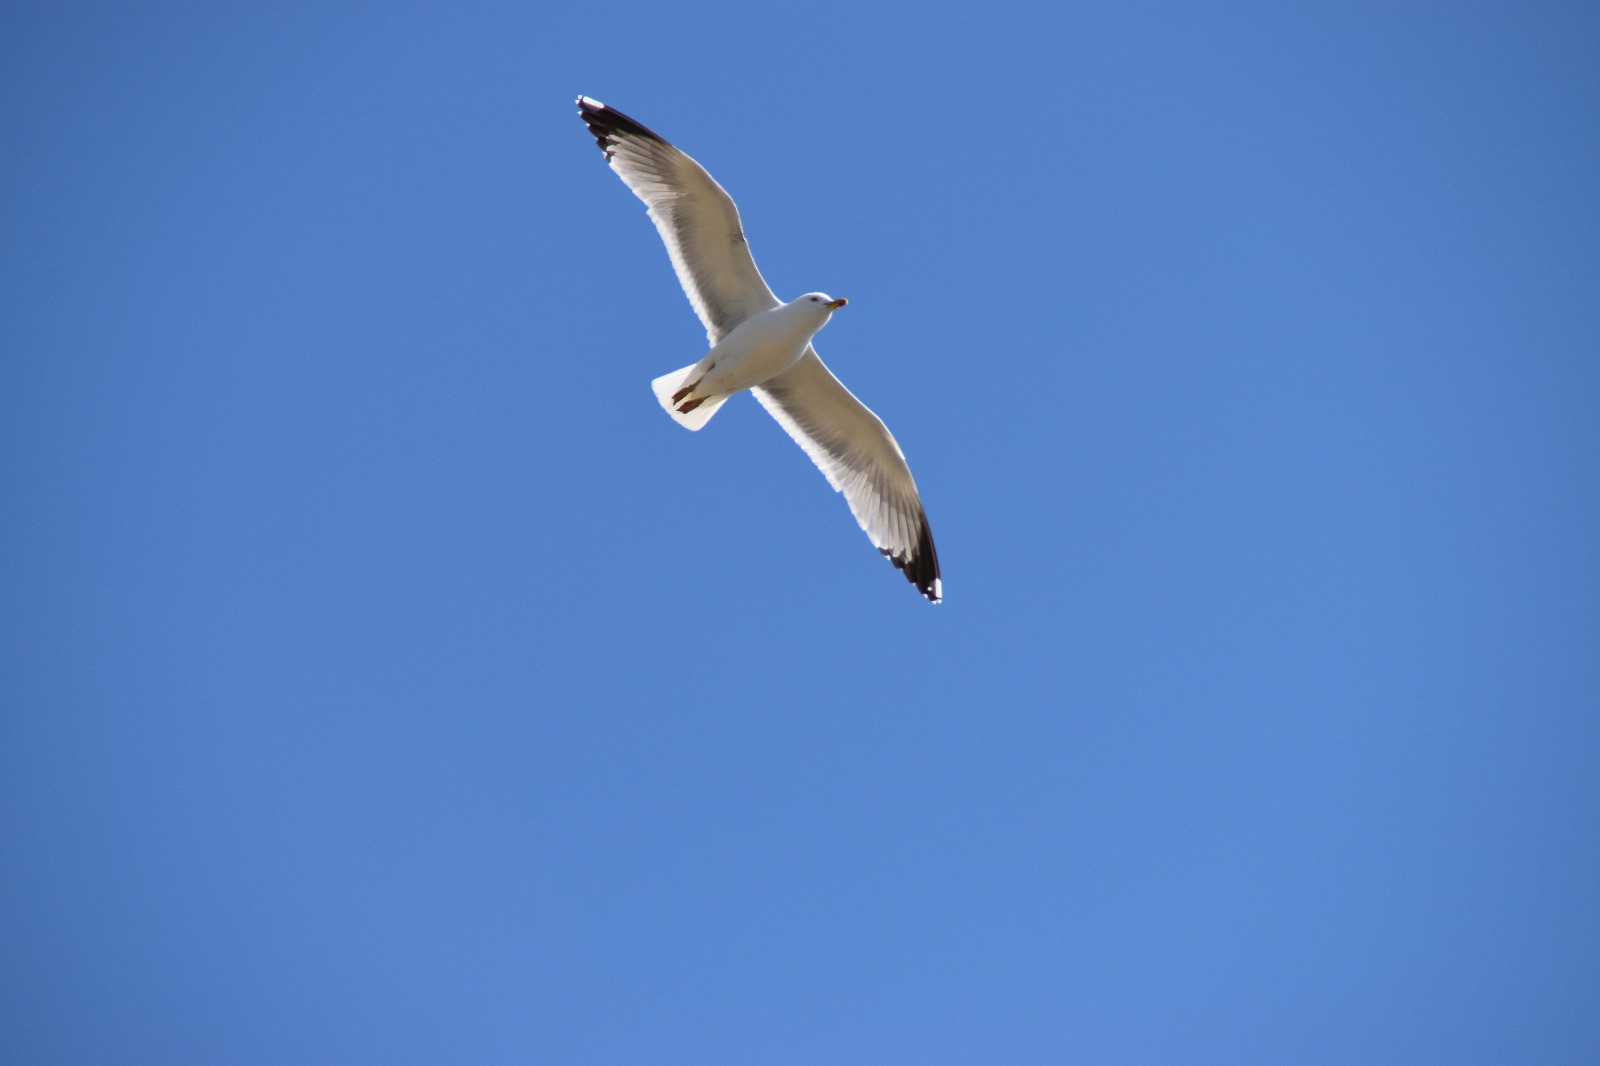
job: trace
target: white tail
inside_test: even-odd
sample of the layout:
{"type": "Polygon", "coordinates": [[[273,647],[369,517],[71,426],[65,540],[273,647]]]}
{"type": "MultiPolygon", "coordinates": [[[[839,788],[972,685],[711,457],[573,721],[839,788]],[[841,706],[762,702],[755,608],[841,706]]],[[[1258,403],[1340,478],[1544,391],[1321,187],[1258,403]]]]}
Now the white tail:
{"type": "Polygon", "coordinates": [[[681,413],[675,408],[672,398],[679,390],[690,383],[701,370],[699,362],[654,379],[651,383],[652,390],[663,407],[679,424],[690,430],[700,430],[732,394],[725,393],[709,397],[688,413],[681,413]]]}

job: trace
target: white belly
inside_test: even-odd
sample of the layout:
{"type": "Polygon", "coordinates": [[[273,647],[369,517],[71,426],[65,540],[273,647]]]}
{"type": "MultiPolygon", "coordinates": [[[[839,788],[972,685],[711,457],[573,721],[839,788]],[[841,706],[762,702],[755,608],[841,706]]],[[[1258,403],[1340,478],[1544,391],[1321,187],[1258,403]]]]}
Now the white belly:
{"type": "Polygon", "coordinates": [[[800,359],[815,332],[793,316],[781,314],[782,307],[752,317],[739,325],[716,345],[701,362],[706,371],[695,391],[700,395],[730,393],[754,387],[785,371],[800,359]]]}

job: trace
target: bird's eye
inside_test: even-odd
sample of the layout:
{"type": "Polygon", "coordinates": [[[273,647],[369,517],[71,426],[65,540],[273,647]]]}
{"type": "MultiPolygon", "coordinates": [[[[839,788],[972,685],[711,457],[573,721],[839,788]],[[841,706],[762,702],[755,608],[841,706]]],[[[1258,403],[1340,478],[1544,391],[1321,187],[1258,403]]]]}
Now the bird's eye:
{"type": "Polygon", "coordinates": [[[810,298],[811,303],[812,302],[818,302],[819,298],[814,296],[810,298]]]}

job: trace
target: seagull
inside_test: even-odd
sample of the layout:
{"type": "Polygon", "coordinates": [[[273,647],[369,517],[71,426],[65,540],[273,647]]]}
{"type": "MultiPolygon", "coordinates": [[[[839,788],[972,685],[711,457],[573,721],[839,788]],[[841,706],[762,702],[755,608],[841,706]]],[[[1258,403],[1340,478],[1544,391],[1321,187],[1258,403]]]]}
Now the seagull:
{"type": "Polygon", "coordinates": [[[665,244],[680,283],[707,332],[709,351],[694,364],[654,379],[652,389],[664,409],[683,427],[698,431],[731,396],[749,390],[821,470],[834,490],[843,493],[857,522],[875,545],[931,603],[941,601],[942,587],[936,551],[920,497],[904,455],[883,422],[840,383],[821,360],[810,342],[847,301],[813,291],[785,304],[776,297],[756,267],[733,199],[695,160],[634,119],[592,98],[578,97],[579,112],[613,170],[644,203],[665,244]]]}

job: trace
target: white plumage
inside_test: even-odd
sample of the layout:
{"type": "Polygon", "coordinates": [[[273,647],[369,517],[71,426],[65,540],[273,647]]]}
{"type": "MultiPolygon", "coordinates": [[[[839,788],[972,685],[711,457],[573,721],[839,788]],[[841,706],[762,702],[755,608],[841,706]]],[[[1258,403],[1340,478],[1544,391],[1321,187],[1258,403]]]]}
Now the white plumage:
{"type": "Polygon", "coordinates": [[[833,488],[844,494],[854,516],[873,543],[932,602],[943,596],[937,556],[920,498],[903,453],[880,419],[838,381],[818,357],[810,340],[845,301],[811,292],[785,305],[771,292],[753,261],[735,203],[697,162],[639,123],[597,101],[580,96],[578,109],[613,169],[644,203],[665,243],[678,278],[707,331],[710,352],[694,364],[656,379],[651,386],[665,409],[683,426],[699,430],[731,395],[750,390],[824,473],[833,488]]]}

